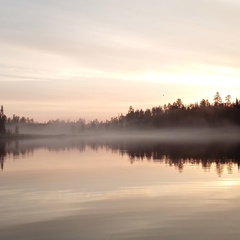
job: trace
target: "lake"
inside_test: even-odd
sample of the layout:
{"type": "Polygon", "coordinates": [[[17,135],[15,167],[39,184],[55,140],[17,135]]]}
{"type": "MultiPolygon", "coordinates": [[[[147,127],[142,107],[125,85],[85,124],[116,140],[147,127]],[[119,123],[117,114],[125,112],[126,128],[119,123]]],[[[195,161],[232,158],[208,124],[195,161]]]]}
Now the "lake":
{"type": "Polygon", "coordinates": [[[240,239],[240,175],[239,171],[240,161],[239,144],[213,143],[204,144],[196,143],[166,143],[154,141],[86,141],[67,139],[37,140],[26,140],[0,143],[1,172],[0,177],[0,239],[9,240],[22,239],[41,240],[46,239],[57,240],[66,239],[70,240],[113,239],[212,239],[240,239]]]}

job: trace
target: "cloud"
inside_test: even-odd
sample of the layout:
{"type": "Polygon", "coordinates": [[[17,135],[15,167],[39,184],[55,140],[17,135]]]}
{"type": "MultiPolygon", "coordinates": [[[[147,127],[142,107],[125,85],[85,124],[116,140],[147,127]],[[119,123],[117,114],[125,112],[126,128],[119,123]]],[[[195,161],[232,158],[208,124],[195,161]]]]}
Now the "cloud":
{"type": "Polygon", "coordinates": [[[1,96],[3,101],[10,104],[14,111],[14,101],[22,104],[20,108],[28,110],[32,107],[32,102],[58,113],[60,106],[67,106],[67,112],[74,111],[74,107],[85,110],[86,115],[94,111],[105,111],[114,116],[114,106],[118,112],[132,104],[143,108],[172,101],[177,97],[200,100],[199,89],[202,89],[202,97],[208,98],[214,94],[213,88],[217,85],[222,89],[232,90],[229,85],[239,88],[239,50],[240,35],[238,30],[240,23],[240,5],[233,0],[229,1],[205,0],[201,1],[183,0],[171,0],[167,1],[159,0],[133,0],[129,1],[121,0],[73,0],[65,1],[49,0],[23,1],[12,0],[0,2],[0,81],[3,92],[1,96]],[[158,97],[162,95],[162,89],[170,97],[161,102],[158,97]],[[206,85],[210,86],[210,91],[206,90],[206,85]]]}
{"type": "Polygon", "coordinates": [[[191,1],[136,1],[73,1],[61,3],[54,1],[20,1],[12,1],[6,4],[1,13],[5,13],[1,16],[1,39],[10,42],[41,51],[71,58],[78,63],[87,67],[111,69],[131,68],[131,69],[155,67],[165,62],[178,64],[178,62],[191,61],[201,62],[208,61],[212,63],[217,61],[221,64],[225,62],[235,62],[238,56],[237,47],[240,36],[235,32],[240,23],[238,11],[226,4],[218,4],[214,1],[203,1],[198,3],[191,1]]]}

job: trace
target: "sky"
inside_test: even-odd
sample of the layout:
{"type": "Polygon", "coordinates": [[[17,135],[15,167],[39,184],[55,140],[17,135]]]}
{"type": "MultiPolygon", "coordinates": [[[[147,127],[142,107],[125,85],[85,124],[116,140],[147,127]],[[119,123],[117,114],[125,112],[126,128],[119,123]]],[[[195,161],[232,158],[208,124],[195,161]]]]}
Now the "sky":
{"type": "Polygon", "coordinates": [[[233,100],[240,97],[240,1],[236,0],[103,0],[70,0],[66,1],[54,0],[0,0],[0,104],[4,106],[6,115],[10,117],[14,114],[32,118],[36,121],[43,122],[53,119],[76,120],[83,118],[89,121],[93,119],[105,120],[117,116],[122,113],[126,114],[130,105],[135,109],[144,109],[175,102],[177,98],[181,98],[184,104],[199,102],[204,98],[212,102],[214,94],[218,91],[224,100],[226,95],[230,94],[233,100]]]}

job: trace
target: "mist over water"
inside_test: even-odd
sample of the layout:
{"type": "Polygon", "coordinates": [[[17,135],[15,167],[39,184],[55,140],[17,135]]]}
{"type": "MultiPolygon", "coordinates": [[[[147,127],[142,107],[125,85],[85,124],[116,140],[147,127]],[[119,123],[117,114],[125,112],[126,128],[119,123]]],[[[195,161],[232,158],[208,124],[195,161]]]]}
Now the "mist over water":
{"type": "Polygon", "coordinates": [[[1,93],[0,118],[0,240],[197,240],[240,240],[240,234],[240,75],[239,52],[240,0],[216,0],[192,1],[188,0],[150,1],[91,0],[49,1],[12,0],[0,2],[0,71],[1,93]]]}
{"type": "MultiPolygon", "coordinates": [[[[212,165],[216,164],[220,166],[227,164],[230,170],[233,164],[240,167],[240,138],[238,133],[238,129],[233,130],[225,129],[221,131],[192,129],[187,131],[183,129],[174,131],[173,130],[157,131],[113,132],[106,134],[92,134],[80,136],[57,136],[49,138],[47,136],[37,139],[13,140],[8,142],[0,141],[0,152],[2,168],[3,169],[4,162],[7,158],[12,157],[16,158],[24,157],[30,154],[34,154],[34,151],[43,149],[49,151],[66,151],[77,150],[83,152],[90,148],[95,151],[103,149],[109,150],[123,156],[127,156],[131,164],[137,161],[151,161],[155,163],[159,163],[166,164],[170,166],[176,166],[181,172],[186,164],[202,165],[203,170],[210,169],[212,165]]],[[[221,171],[219,168],[218,175],[221,175],[221,171]]]]}
{"type": "Polygon", "coordinates": [[[239,205],[240,196],[237,190],[240,185],[239,171],[240,165],[240,142],[237,130],[222,129],[222,131],[195,129],[188,132],[184,129],[170,130],[160,131],[138,131],[97,133],[75,136],[64,135],[18,140],[0,141],[0,157],[2,170],[0,174],[0,210],[1,214],[0,227],[0,239],[11,240],[26,239],[41,240],[50,239],[56,240],[73,239],[102,239],[194,239],[239,239],[238,217],[240,212],[239,205]],[[226,214],[229,220],[224,221],[226,214]]]}

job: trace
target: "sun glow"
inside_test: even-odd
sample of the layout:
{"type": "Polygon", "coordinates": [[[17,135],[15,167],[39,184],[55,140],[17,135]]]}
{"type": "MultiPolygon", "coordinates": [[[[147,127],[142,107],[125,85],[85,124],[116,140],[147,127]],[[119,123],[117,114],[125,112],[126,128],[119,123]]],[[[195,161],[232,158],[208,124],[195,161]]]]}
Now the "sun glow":
{"type": "Polygon", "coordinates": [[[193,69],[189,68],[185,69],[180,69],[176,68],[169,71],[151,71],[143,73],[140,78],[147,81],[161,81],[169,83],[176,83],[196,85],[216,86],[223,87],[240,87],[240,72],[235,69],[223,67],[224,68],[218,67],[212,68],[206,67],[203,69],[193,69]]]}
{"type": "Polygon", "coordinates": [[[240,185],[240,181],[236,179],[225,179],[219,182],[220,186],[225,187],[235,187],[240,185]]]}

